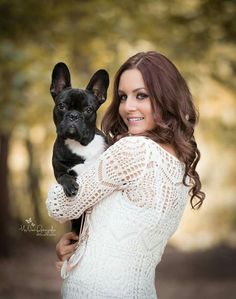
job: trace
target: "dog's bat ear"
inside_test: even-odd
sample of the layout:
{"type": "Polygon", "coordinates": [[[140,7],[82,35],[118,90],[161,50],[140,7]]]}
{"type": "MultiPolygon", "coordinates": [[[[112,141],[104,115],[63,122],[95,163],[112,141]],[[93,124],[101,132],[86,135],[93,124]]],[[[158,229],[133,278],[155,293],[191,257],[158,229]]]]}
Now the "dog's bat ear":
{"type": "Polygon", "coordinates": [[[107,91],[109,84],[109,75],[107,71],[103,69],[100,69],[93,75],[88,84],[86,88],[86,89],[90,91],[95,95],[98,100],[98,106],[99,106],[105,102],[107,97],[107,91]]]}
{"type": "Polygon", "coordinates": [[[68,68],[66,64],[62,62],[60,62],[55,65],[55,66],[52,73],[52,80],[50,88],[51,96],[52,94],[53,99],[64,89],[68,87],[71,87],[71,82],[70,73],[68,68]]]}

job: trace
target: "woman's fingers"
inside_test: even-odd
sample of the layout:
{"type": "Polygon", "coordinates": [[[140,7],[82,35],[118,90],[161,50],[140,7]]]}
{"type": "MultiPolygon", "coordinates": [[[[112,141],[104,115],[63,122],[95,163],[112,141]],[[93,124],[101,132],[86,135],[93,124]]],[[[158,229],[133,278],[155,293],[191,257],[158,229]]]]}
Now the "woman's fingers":
{"type": "Polygon", "coordinates": [[[59,273],[61,270],[62,264],[63,266],[63,261],[56,261],[55,263],[56,269],[59,273]]]}
{"type": "Polygon", "coordinates": [[[78,235],[75,235],[77,234],[73,232],[69,232],[64,234],[59,242],[61,241],[66,244],[70,244],[71,242],[71,240],[77,241],[79,239],[78,235]]]}
{"type": "Polygon", "coordinates": [[[63,261],[70,257],[74,252],[76,248],[77,244],[77,242],[73,244],[71,244],[71,240],[78,240],[78,236],[74,233],[73,232],[69,232],[64,234],[59,241],[56,246],[56,252],[57,256],[60,261],[63,261]]]}
{"type": "Polygon", "coordinates": [[[73,243],[75,244],[66,245],[61,247],[60,250],[61,260],[65,260],[66,259],[65,256],[66,256],[70,255],[69,256],[73,254],[76,248],[77,243],[73,243]]]}
{"type": "Polygon", "coordinates": [[[59,260],[55,262],[56,269],[59,273],[61,271],[61,267],[62,267],[64,261],[69,259],[74,252],[75,250],[75,247],[77,243],[75,244],[73,244],[73,246],[74,248],[71,248],[69,251],[69,253],[62,255],[60,260],[59,260]]]}

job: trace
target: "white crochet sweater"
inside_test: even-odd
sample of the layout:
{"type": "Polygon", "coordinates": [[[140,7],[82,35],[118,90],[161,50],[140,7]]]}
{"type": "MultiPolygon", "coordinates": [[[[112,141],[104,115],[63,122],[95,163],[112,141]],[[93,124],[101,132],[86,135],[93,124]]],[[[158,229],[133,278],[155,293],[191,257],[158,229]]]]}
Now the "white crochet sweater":
{"type": "Polygon", "coordinates": [[[97,162],[90,166],[88,170],[78,177],[79,190],[77,196],[70,198],[66,197],[61,186],[57,184],[51,187],[47,200],[48,214],[60,222],[64,222],[79,217],[83,212],[92,207],[92,213],[87,215],[87,238],[76,251],[75,255],[71,258],[74,268],[70,271],[69,262],[64,266],[62,271],[65,278],[62,288],[62,297],[67,299],[78,298],[104,299],[119,298],[153,299],[157,297],[155,287],[155,269],[160,260],[167,242],[171,235],[176,231],[186,204],[188,188],[183,185],[182,181],[184,173],[184,164],[153,141],[144,137],[133,136],[123,138],[110,147],[102,154],[97,162]]]}

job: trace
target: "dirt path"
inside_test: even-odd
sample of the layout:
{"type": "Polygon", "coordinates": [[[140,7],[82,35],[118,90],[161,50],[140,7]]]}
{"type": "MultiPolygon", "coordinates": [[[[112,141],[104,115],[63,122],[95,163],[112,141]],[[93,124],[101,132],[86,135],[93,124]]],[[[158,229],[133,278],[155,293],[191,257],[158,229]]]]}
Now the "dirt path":
{"type": "Polygon", "coordinates": [[[216,248],[206,251],[190,253],[184,253],[176,250],[170,247],[167,247],[161,262],[158,267],[157,280],[157,286],[158,294],[161,299],[236,299],[236,250],[223,245],[216,248]]]}
{"type": "MultiPolygon", "coordinates": [[[[236,299],[236,250],[221,246],[213,250],[188,254],[177,251],[170,247],[167,248],[158,269],[157,278],[157,286],[159,298],[164,299],[236,299]]],[[[37,242],[23,241],[25,243],[15,244],[12,258],[0,260],[0,299],[46,299],[44,298],[56,299],[60,298],[60,278],[54,267],[55,254],[54,253],[54,245],[46,244],[37,242]]]]}
{"type": "Polygon", "coordinates": [[[9,259],[0,260],[0,298],[3,299],[48,299],[46,298],[55,299],[60,298],[60,279],[59,275],[55,270],[54,264],[55,258],[55,245],[25,241],[23,244],[17,244],[13,253],[14,255],[9,259]]]}

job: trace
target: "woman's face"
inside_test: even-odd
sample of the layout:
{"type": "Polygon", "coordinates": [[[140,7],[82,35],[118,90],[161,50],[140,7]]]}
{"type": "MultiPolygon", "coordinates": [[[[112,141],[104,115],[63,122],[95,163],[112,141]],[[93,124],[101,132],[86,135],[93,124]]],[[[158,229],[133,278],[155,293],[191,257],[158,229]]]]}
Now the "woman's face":
{"type": "Polygon", "coordinates": [[[119,113],[124,122],[128,128],[129,133],[133,134],[133,135],[145,132],[154,128],[155,124],[154,118],[148,91],[146,88],[140,71],[136,69],[131,69],[123,72],[120,78],[118,89],[118,93],[120,102],[119,109],[119,113]]]}

